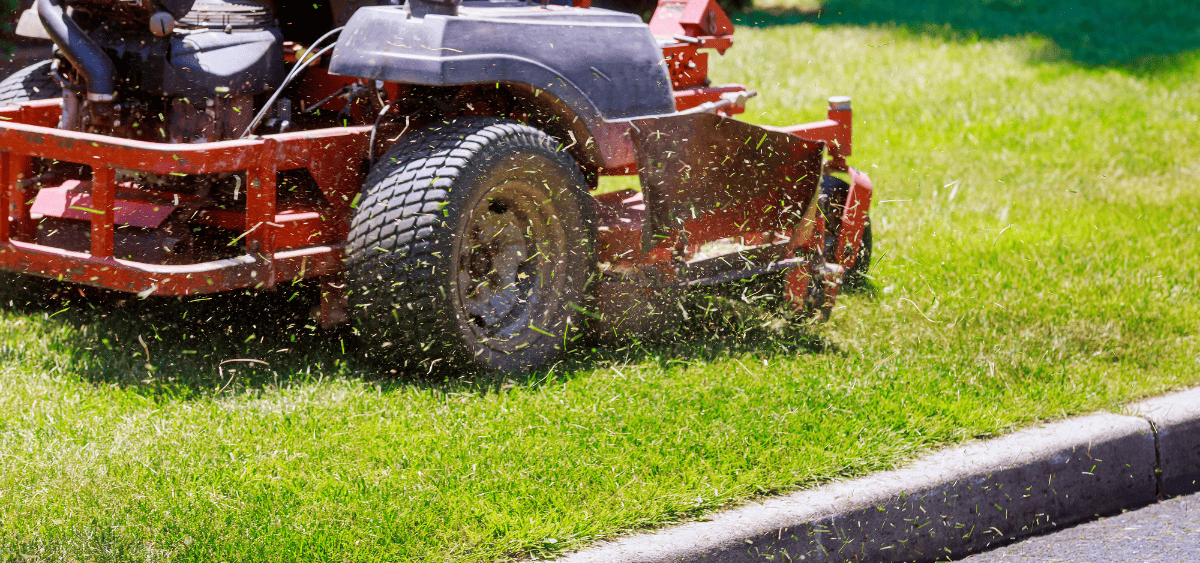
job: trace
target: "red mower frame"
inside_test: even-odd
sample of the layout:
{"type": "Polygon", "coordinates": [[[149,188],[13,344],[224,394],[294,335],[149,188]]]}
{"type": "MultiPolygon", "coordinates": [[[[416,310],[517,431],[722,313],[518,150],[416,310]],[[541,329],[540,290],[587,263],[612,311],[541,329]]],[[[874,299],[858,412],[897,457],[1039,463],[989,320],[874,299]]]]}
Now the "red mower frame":
{"type": "MultiPolygon", "coordinates": [[[[151,143],[58,129],[61,101],[53,99],[0,108],[0,210],[0,269],[137,294],[179,296],[245,289],[271,290],[279,283],[318,277],[322,282],[320,321],[326,326],[346,321],[346,297],[340,280],[348,223],[371,154],[381,154],[380,146],[369,147],[373,127],[367,125],[326,128],[253,137],[243,140],[190,144],[151,143]],[[245,253],[229,258],[185,264],[149,263],[120,258],[113,249],[123,224],[155,226],[163,217],[188,203],[118,180],[118,170],[163,175],[245,173],[245,212],[200,210],[189,221],[242,233],[237,240],[245,253]],[[41,215],[34,205],[36,192],[54,190],[38,204],[56,208],[48,215],[90,222],[89,252],[79,252],[35,242],[41,215]],[[327,202],[283,206],[277,199],[278,173],[298,169],[308,170],[327,202]],[[87,165],[91,168],[91,181],[56,182],[35,174],[35,158],[87,165]]],[[[669,237],[647,247],[641,233],[647,206],[636,193],[620,192],[597,196],[598,260],[613,272],[652,271],[660,283],[674,284],[681,262],[696,254],[704,243],[733,238],[745,246],[775,249],[765,260],[775,270],[792,268],[788,289],[797,303],[802,302],[814,273],[802,266],[804,253],[821,253],[826,221],[813,204],[800,226],[785,234],[767,225],[748,225],[743,215],[712,213],[689,224],[687,238],[669,237]]],[[[726,50],[732,43],[732,26],[724,16],[711,22],[710,0],[663,0],[650,26],[656,35],[673,36],[678,42],[663,47],[680,112],[720,102],[731,93],[746,92],[742,85],[708,86],[706,55],[697,49],[726,50]]],[[[846,164],[852,148],[852,112],[849,98],[832,97],[825,121],[767,129],[801,138],[812,151],[828,151],[819,173],[841,172],[849,175],[849,187],[834,256],[822,258],[846,271],[855,265],[873,190],[869,177],[846,164]]],[[[638,174],[637,162],[598,170],[599,175],[638,174]]],[[[636,154],[635,132],[614,141],[630,145],[615,153],[636,154]]],[[[728,103],[709,112],[727,116],[743,111],[739,105],[728,103]]],[[[824,295],[830,306],[840,282],[824,295]]],[[[328,87],[331,91],[346,82],[335,78],[328,87]]]]}

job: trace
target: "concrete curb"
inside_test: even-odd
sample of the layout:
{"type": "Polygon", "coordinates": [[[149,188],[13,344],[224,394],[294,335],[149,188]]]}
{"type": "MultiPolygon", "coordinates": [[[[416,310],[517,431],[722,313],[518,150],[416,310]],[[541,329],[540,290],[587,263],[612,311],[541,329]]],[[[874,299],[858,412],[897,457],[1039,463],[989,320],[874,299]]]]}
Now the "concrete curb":
{"type": "Polygon", "coordinates": [[[1101,413],[1038,426],[996,439],[932,454],[901,469],[755,503],[713,515],[707,520],[607,542],[560,558],[559,563],[739,563],[743,562],[932,561],[960,557],[1012,539],[1048,531],[1097,516],[1150,504],[1162,495],[1176,495],[1200,490],[1200,388],[1131,405],[1130,416],[1101,413]]]}
{"type": "Polygon", "coordinates": [[[1155,430],[1157,444],[1160,494],[1164,496],[1176,496],[1200,490],[1197,484],[1200,480],[1200,388],[1152,399],[1129,406],[1130,414],[1144,418],[1152,424],[1155,430]]]}

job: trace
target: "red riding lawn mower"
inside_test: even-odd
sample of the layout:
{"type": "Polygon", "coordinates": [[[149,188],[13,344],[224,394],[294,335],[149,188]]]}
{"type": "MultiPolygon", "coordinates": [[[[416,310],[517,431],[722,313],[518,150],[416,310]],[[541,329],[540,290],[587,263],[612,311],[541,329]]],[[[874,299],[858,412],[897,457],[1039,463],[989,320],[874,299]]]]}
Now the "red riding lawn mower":
{"type": "Polygon", "coordinates": [[[827,120],[789,127],[759,127],[732,119],[755,93],[740,85],[712,86],[707,76],[708,55],[731,48],[733,25],[713,0],[661,0],[649,24],[632,14],[590,7],[588,0],[566,5],[509,0],[408,0],[406,5],[347,0],[39,0],[22,17],[18,32],[54,40],[53,56],[0,82],[0,209],[0,269],[138,294],[179,296],[244,289],[270,290],[283,282],[317,277],[321,290],[318,318],[327,326],[353,320],[369,346],[388,362],[441,361],[502,372],[528,369],[555,359],[581,323],[600,333],[655,330],[670,313],[664,297],[681,288],[718,284],[768,272],[786,272],[788,296],[804,317],[827,317],[844,279],[863,275],[869,263],[871,182],[845,162],[851,151],[851,100],[830,97],[827,120]],[[643,189],[595,194],[601,176],[637,174],[643,189]]]}

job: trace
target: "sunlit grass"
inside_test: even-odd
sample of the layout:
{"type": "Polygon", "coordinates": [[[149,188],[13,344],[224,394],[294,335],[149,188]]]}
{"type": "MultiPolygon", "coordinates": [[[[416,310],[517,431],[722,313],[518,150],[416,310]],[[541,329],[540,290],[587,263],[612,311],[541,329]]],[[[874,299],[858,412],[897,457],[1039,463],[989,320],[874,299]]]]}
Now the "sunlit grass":
{"type": "MultiPolygon", "coordinates": [[[[225,297],[182,304],[165,301],[47,301],[22,307],[18,292],[0,321],[0,560],[185,561],[489,561],[551,554],[627,530],[678,521],[755,496],[814,485],[891,466],[931,448],[1005,432],[1033,421],[1092,411],[1196,382],[1199,377],[1197,265],[1200,214],[1194,175],[1200,165],[1195,133],[1200,97],[1196,72],[1138,73],[1047,61],[1045,39],[951,40],[899,28],[790,26],[738,29],[738,46],[712,64],[714,79],[749,84],[760,91],[746,118],[777,125],[822,119],[828,95],[850,94],[855,104],[854,164],[873,175],[876,191],[874,290],[844,297],[829,324],[810,328],[781,325],[774,299],[739,289],[691,297],[681,335],[612,349],[580,347],[551,369],[509,379],[388,378],[363,361],[352,334],[318,332],[307,318],[307,288],[284,287],[275,297],[225,297]]],[[[1174,68],[1195,69],[1195,59],[1183,57],[1174,68]]]]}

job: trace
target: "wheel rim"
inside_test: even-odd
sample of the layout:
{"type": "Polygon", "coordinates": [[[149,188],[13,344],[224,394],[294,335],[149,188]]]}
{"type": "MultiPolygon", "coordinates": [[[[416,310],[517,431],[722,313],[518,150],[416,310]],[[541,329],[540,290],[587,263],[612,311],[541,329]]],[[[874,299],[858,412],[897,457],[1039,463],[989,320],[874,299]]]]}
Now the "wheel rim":
{"type": "Polygon", "coordinates": [[[551,295],[562,290],[564,276],[555,271],[565,262],[561,259],[566,247],[566,236],[554,203],[544,186],[521,179],[510,179],[490,189],[473,209],[462,237],[457,276],[457,297],[467,325],[480,341],[493,348],[511,349],[534,336],[527,331],[531,326],[543,333],[547,327],[541,326],[554,302],[551,295]]]}

